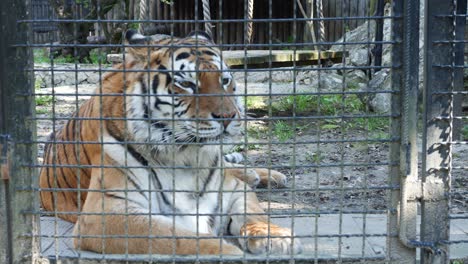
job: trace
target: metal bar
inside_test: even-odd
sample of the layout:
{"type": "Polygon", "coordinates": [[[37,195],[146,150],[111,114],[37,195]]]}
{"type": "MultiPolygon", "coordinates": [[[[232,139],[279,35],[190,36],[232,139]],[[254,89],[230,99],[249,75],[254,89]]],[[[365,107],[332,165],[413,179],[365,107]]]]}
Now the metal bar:
{"type": "Polygon", "coordinates": [[[437,144],[441,141],[452,141],[452,126],[450,120],[438,120],[433,117],[451,115],[453,99],[453,95],[434,94],[434,90],[441,91],[451,91],[453,87],[453,68],[446,68],[434,67],[434,63],[441,64],[453,65],[452,50],[451,45],[435,45],[434,41],[445,40],[452,40],[454,35],[453,28],[454,21],[453,17],[438,17],[441,15],[454,14],[455,8],[453,1],[426,0],[424,57],[425,55],[424,78],[425,82],[424,107],[424,116],[422,172],[423,189],[421,207],[421,241],[431,244],[434,248],[426,247],[421,248],[421,263],[449,263],[449,247],[439,242],[443,240],[449,240],[449,201],[447,193],[450,189],[451,146],[437,144]],[[449,169],[435,169],[441,165],[449,169]]]}
{"type": "Polygon", "coordinates": [[[36,216],[25,216],[21,214],[22,210],[38,209],[36,196],[31,192],[16,192],[15,187],[20,186],[34,186],[35,169],[18,166],[22,163],[33,164],[36,159],[35,144],[14,144],[15,140],[29,140],[34,138],[35,124],[26,119],[32,117],[33,107],[32,98],[16,96],[16,92],[31,92],[33,88],[33,80],[32,73],[24,70],[32,66],[32,54],[29,48],[12,47],[16,43],[27,43],[28,34],[32,35],[31,24],[17,24],[16,19],[29,19],[27,9],[30,1],[3,0],[1,4],[1,21],[3,38],[0,43],[1,57],[0,88],[2,109],[1,128],[0,133],[9,134],[8,155],[11,160],[10,166],[5,166],[9,173],[10,179],[2,181],[0,191],[0,197],[5,197],[6,207],[2,199],[1,209],[6,211],[0,218],[0,232],[2,237],[0,241],[0,248],[1,252],[0,263],[20,263],[31,262],[31,256],[38,253],[38,239],[24,238],[25,233],[34,233],[33,220],[36,216]],[[2,227],[8,227],[5,232],[2,227]],[[9,236],[5,240],[3,236],[9,236]]]}
{"type": "MultiPolygon", "coordinates": [[[[464,54],[465,42],[464,44],[466,18],[458,16],[454,19],[456,19],[456,24],[454,40],[456,43],[454,45],[455,50],[454,53],[455,66],[462,66],[454,69],[454,83],[453,92],[463,92],[464,88],[464,68],[463,70],[464,62],[464,54]]],[[[453,139],[457,139],[462,140],[462,128],[463,122],[459,119],[455,119],[453,122],[453,139]]],[[[462,102],[465,96],[463,94],[454,97],[454,116],[462,116],[462,102]]],[[[457,15],[461,15],[466,14],[467,8],[467,0],[457,0],[457,15]]]]}
{"type": "Polygon", "coordinates": [[[390,144],[390,162],[399,162],[400,166],[392,166],[390,169],[390,181],[392,185],[404,184],[405,188],[401,190],[392,190],[391,195],[392,207],[401,209],[399,214],[389,214],[388,221],[388,232],[398,232],[400,238],[388,238],[388,242],[389,259],[398,259],[402,261],[409,262],[415,260],[416,252],[414,248],[408,247],[407,241],[416,237],[416,227],[415,223],[416,217],[415,204],[412,202],[407,202],[409,197],[407,191],[409,181],[414,179],[406,173],[401,173],[402,168],[406,171],[407,162],[405,153],[408,149],[409,138],[408,136],[409,126],[408,122],[413,119],[410,115],[409,103],[404,96],[415,88],[413,86],[414,79],[410,79],[410,74],[414,74],[414,63],[407,63],[411,56],[412,46],[404,42],[417,37],[411,31],[418,25],[417,21],[419,12],[418,7],[413,6],[414,1],[395,1],[393,8],[394,14],[405,19],[395,19],[392,24],[393,39],[399,43],[394,45],[392,51],[392,64],[402,64],[405,66],[392,70],[392,87],[401,91],[400,93],[392,94],[392,101],[391,112],[402,116],[402,118],[391,118],[391,135],[404,135],[400,142],[395,142],[390,144]],[[408,18],[409,14],[416,17],[408,18]],[[406,106],[402,113],[402,106],[406,106]],[[405,198],[404,202],[400,201],[405,198]]]}
{"type": "Polygon", "coordinates": [[[418,162],[417,158],[418,154],[417,145],[418,95],[418,90],[419,82],[418,78],[419,64],[419,46],[414,44],[419,42],[419,1],[407,1],[405,4],[404,16],[403,57],[403,68],[404,74],[403,79],[402,94],[403,98],[401,103],[402,117],[400,152],[401,195],[400,212],[400,223],[399,236],[402,243],[408,247],[414,247],[411,242],[416,240],[416,230],[417,200],[420,194],[421,187],[418,181],[418,162]]]}

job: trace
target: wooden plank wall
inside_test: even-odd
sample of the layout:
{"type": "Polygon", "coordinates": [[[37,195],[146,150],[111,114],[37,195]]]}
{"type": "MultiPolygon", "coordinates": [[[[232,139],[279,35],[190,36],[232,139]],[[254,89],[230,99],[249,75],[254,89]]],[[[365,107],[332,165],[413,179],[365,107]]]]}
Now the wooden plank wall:
{"type": "MultiPolygon", "coordinates": [[[[368,16],[370,0],[323,0],[324,8],[324,16],[328,18],[337,18],[337,20],[331,21],[325,21],[326,35],[326,41],[332,42],[340,38],[346,31],[352,30],[366,21],[362,19],[344,20],[339,18],[348,17],[361,17],[368,16]]],[[[175,34],[183,36],[196,29],[203,29],[203,23],[202,4],[201,0],[197,1],[189,0],[175,0],[173,5],[170,6],[161,2],[160,0],[152,0],[152,18],[160,20],[171,19],[171,9],[173,10],[172,19],[179,20],[195,20],[195,9],[198,8],[198,23],[176,23],[174,27],[175,34]]],[[[293,42],[300,43],[304,43],[304,31],[306,29],[304,21],[294,22],[289,21],[285,22],[276,21],[271,23],[265,22],[258,22],[254,23],[254,28],[253,43],[263,43],[268,44],[270,40],[269,33],[270,27],[272,32],[271,43],[288,43],[293,42]]],[[[212,15],[212,19],[241,19],[245,17],[244,4],[244,0],[227,1],[229,0],[212,0],[210,6],[212,15]]],[[[217,23],[213,31],[216,41],[223,43],[236,44],[243,44],[245,22],[230,22],[228,23],[217,23]]],[[[273,0],[272,18],[303,18],[298,6],[294,7],[295,0],[273,0]]],[[[254,19],[269,19],[269,0],[255,0],[254,15],[254,19]]],[[[309,0],[300,0],[305,10],[309,0]]]]}
{"type": "MultiPolygon", "coordinates": [[[[174,5],[168,5],[159,0],[129,0],[133,7],[130,13],[130,19],[139,20],[139,7],[140,1],[148,1],[149,7],[150,19],[165,20],[189,20],[198,22],[187,22],[174,23],[174,33],[179,36],[183,36],[196,29],[203,29],[203,12],[201,0],[173,0],[174,5]],[[197,16],[194,12],[198,9],[197,16]]],[[[373,0],[323,0],[325,17],[338,19],[333,21],[325,20],[326,41],[333,42],[340,38],[346,31],[351,30],[363,23],[364,19],[343,20],[339,18],[350,17],[361,17],[369,15],[369,3],[373,0]]],[[[276,21],[272,22],[254,22],[253,43],[261,43],[266,45],[262,48],[267,48],[270,41],[269,32],[271,28],[271,43],[303,43],[310,39],[304,31],[308,30],[303,21],[276,21]]],[[[218,22],[213,29],[214,37],[218,43],[233,44],[244,44],[244,35],[245,21],[237,22],[218,22]]],[[[212,19],[241,19],[245,18],[244,5],[245,0],[212,0],[210,5],[212,19]]],[[[294,4],[295,0],[272,0],[272,18],[303,18],[298,6],[294,4]]],[[[254,19],[269,19],[269,0],[255,0],[254,19]]],[[[33,9],[33,13],[37,13],[34,17],[39,18],[48,17],[54,14],[43,12],[51,7],[38,7],[33,9]]],[[[123,6],[118,4],[108,15],[107,19],[120,19],[122,13],[119,9],[123,6]]],[[[36,33],[35,39],[50,39],[50,34],[36,33]]],[[[306,10],[310,0],[298,0],[306,10]]],[[[33,2],[44,4],[49,0],[34,0],[33,2]]],[[[281,47],[274,47],[280,50],[281,47]]]]}
{"type": "MultiPolygon", "coordinates": [[[[371,16],[370,11],[369,5],[371,1],[369,0],[323,0],[324,10],[324,16],[332,18],[355,17],[362,17],[371,16]]],[[[341,19],[342,20],[328,21],[325,22],[326,35],[328,41],[335,41],[342,37],[344,33],[355,28],[360,25],[366,21],[365,19],[355,19],[346,21],[341,19]]]]}

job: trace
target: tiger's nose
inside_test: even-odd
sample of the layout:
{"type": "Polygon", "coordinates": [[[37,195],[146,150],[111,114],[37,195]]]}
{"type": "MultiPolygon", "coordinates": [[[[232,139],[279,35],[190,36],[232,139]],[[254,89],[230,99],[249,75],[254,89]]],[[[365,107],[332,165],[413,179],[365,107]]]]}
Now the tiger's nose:
{"type": "Polygon", "coordinates": [[[212,117],[215,119],[223,119],[222,122],[225,128],[231,123],[233,118],[235,117],[236,113],[234,110],[233,112],[225,113],[212,113],[212,117]]]}

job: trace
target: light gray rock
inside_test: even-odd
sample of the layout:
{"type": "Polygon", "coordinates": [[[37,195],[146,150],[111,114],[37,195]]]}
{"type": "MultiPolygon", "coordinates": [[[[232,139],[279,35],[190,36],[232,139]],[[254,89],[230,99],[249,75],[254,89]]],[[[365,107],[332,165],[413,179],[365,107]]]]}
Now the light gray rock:
{"type": "MultiPolygon", "coordinates": [[[[368,87],[370,91],[377,91],[377,92],[385,90],[392,90],[391,75],[388,69],[383,69],[375,74],[369,82],[369,86],[368,87]]],[[[389,113],[391,110],[391,93],[377,93],[370,95],[369,105],[370,109],[378,113],[389,113]]]]}
{"type": "Polygon", "coordinates": [[[369,64],[369,50],[367,49],[357,49],[349,54],[349,63],[356,66],[364,66],[369,64]]]}
{"type": "Polygon", "coordinates": [[[369,80],[368,77],[364,71],[357,69],[358,70],[347,71],[345,75],[345,81],[347,85],[346,86],[348,90],[362,90],[366,88],[369,80]]]}

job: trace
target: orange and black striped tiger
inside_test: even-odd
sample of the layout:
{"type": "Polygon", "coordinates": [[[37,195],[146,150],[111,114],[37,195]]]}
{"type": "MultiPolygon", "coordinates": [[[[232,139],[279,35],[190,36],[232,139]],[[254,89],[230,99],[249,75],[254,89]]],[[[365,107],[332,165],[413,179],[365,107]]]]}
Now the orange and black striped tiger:
{"type": "Polygon", "coordinates": [[[138,46],[128,47],[124,62],[103,78],[101,87],[96,90],[96,95],[87,100],[61,129],[57,131],[45,151],[44,164],[40,177],[42,207],[46,210],[56,212],[59,217],[75,223],[75,248],[103,253],[208,254],[241,254],[242,250],[251,253],[297,253],[301,251],[300,242],[289,229],[270,224],[249,185],[266,184],[269,179],[278,185],[283,185],[286,178],[279,172],[262,169],[244,170],[226,162],[219,145],[233,140],[242,130],[244,110],[236,91],[236,84],[226,65],[221,59],[220,52],[206,33],[195,33],[181,39],[162,35],[147,37],[130,30],[126,35],[127,43],[138,46]],[[232,236],[229,243],[224,240],[232,236]]]}

